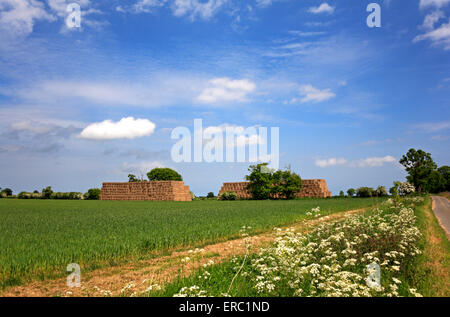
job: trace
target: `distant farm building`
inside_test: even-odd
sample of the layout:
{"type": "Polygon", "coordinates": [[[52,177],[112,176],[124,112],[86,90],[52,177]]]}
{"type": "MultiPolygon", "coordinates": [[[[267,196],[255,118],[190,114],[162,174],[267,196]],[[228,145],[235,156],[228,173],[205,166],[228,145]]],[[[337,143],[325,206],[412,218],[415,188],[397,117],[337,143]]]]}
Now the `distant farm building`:
{"type": "MultiPolygon", "coordinates": [[[[332,193],[328,189],[326,181],[323,179],[314,179],[306,180],[306,179],[301,181],[303,185],[300,192],[296,194],[296,197],[301,198],[307,198],[305,197],[314,198],[324,198],[331,197],[332,193]]],[[[224,183],[222,187],[219,192],[219,197],[223,192],[230,191],[235,192],[240,199],[250,199],[251,195],[246,188],[249,182],[236,182],[234,183],[224,183]]]]}
{"type": "Polygon", "coordinates": [[[100,196],[100,200],[119,200],[142,201],[192,201],[192,197],[190,193],[189,186],[185,186],[183,181],[144,181],[140,182],[103,183],[100,196]]]}

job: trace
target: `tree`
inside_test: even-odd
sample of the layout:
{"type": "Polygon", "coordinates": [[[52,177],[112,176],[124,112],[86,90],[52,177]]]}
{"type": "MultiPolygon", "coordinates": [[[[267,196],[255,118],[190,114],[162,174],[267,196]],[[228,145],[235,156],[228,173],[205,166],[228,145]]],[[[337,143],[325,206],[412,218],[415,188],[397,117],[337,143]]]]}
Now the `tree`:
{"type": "Polygon", "coordinates": [[[373,188],[365,187],[361,187],[357,189],[357,197],[363,198],[372,197],[374,192],[374,190],[373,188]]]}
{"type": "Polygon", "coordinates": [[[443,166],[438,168],[438,172],[443,176],[445,183],[445,189],[446,191],[450,191],[450,166],[443,166]]]}
{"type": "Polygon", "coordinates": [[[215,197],[213,192],[210,192],[207,194],[207,198],[214,198],[215,197]]]}
{"type": "Polygon", "coordinates": [[[410,149],[402,158],[399,162],[404,166],[406,170],[409,174],[407,177],[408,182],[414,185],[415,189],[420,193],[426,188],[427,181],[431,174],[437,167],[432,158],[430,153],[427,153],[421,150],[410,149]]]}
{"type": "Polygon", "coordinates": [[[378,197],[384,197],[388,196],[388,191],[387,193],[386,187],[382,186],[378,186],[376,190],[374,191],[374,195],[378,197]]]}
{"type": "Polygon", "coordinates": [[[344,192],[342,189],[339,194],[339,197],[344,198],[345,196],[344,192]]]}
{"type": "Polygon", "coordinates": [[[51,188],[51,186],[49,186],[45,188],[42,191],[42,198],[45,199],[50,199],[52,194],[53,194],[53,192],[51,188]]]}
{"type": "Polygon", "coordinates": [[[13,191],[9,188],[6,188],[2,190],[1,193],[2,195],[7,196],[11,196],[13,195],[13,191]]]}
{"type": "Polygon", "coordinates": [[[183,180],[181,175],[175,171],[169,168],[155,168],[148,173],[147,172],[148,179],[151,181],[181,181],[183,180]]]}
{"type": "Polygon", "coordinates": [[[89,189],[84,195],[84,199],[89,200],[99,200],[100,198],[100,196],[101,190],[97,188],[91,188],[93,189],[89,189]]]}
{"type": "Polygon", "coordinates": [[[446,190],[446,181],[443,175],[438,171],[432,171],[429,177],[428,178],[425,188],[427,192],[432,193],[439,193],[446,190]]]}
{"type": "Polygon", "coordinates": [[[349,197],[353,197],[355,195],[356,191],[355,189],[351,188],[347,190],[347,193],[349,197]]]}
{"type": "Polygon", "coordinates": [[[140,180],[133,174],[129,174],[128,177],[129,181],[128,179],[128,182],[138,182],[142,181],[140,180]]]}
{"type": "Polygon", "coordinates": [[[294,173],[289,170],[283,171],[279,170],[272,174],[272,191],[271,189],[273,195],[279,195],[287,199],[291,199],[295,198],[296,193],[300,192],[302,186],[302,182],[301,178],[298,174],[294,173]]]}
{"type": "Polygon", "coordinates": [[[272,192],[272,183],[274,170],[268,168],[268,163],[263,163],[255,165],[251,165],[248,170],[250,174],[246,176],[246,180],[250,182],[247,186],[247,189],[250,193],[254,199],[259,200],[269,199],[272,192]]]}

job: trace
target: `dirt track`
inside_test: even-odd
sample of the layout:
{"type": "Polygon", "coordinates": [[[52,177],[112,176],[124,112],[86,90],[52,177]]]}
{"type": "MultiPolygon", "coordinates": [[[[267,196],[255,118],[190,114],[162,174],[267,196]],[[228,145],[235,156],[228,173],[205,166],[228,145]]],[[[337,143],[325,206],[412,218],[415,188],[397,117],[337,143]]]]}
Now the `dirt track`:
{"type": "MultiPolygon", "coordinates": [[[[138,296],[150,286],[156,284],[160,285],[172,281],[180,275],[187,276],[196,269],[212,260],[217,264],[236,255],[240,255],[246,252],[245,240],[243,238],[205,246],[199,250],[187,250],[179,252],[173,252],[169,255],[150,260],[138,262],[121,266],[115,266],[82,274],[81,288],[71,288],[67,287],[65,278],[53,280],[34,282],[26,285],[8,288],[0,294],[4,297],[42,297],[65,296],[73,297],[86,296],[138,296]],[[186,262],[181,261],[187,257],[191,259],[186,262]]],[[[338,220],[367,209],[359,209],[334,214],[316,219],[299,222],[288,227],[293,227],[296,231],[305,232],[311,227],[325,221],[338,220]]],[[[270,243],[276,236],[271,232],[250,237],[253,251],[270,243]]]]}

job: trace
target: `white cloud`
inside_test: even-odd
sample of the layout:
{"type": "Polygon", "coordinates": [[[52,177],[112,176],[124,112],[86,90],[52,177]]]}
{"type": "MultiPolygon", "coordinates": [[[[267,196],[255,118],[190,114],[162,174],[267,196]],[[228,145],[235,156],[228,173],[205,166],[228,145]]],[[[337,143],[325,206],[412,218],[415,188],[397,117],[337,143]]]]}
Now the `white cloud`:
{"type": "Polygon", "coordinates": [[[308,11],[315,14],[326,13],[331,14],[334,12],[335,8],[331,6],[327,3],[322,3],[320,6],[316,7],[310,7],[308,11]]]}
{"type": "Polygon", "coordinates": [[[256,5],[259,7],[264,8],[270,6],[271,6],[273,1],[271,0],[256,0],[256,5]]]}
{"type": "Polygon", "coordinates": [[[90,6],[90,0],[79,0],[75,1],[71,0],[48,0],[48,6],[60,17],[66,17],[67,15],[67,6],[71,3],[75,2],[80,5],[81,8],[84,9],[90,6]]]}
{"type": "MultiPolygon", "coordinates": [[[[132,10],[137,13],[147,13],[152,12],[154,8],[164,6],[167,1],[168,0],[140,0],[132,6],[132,10]]],[[[117,11],[124,12],[125,10],[120,6],[119,6],[115,8],[117,11]]]]}
{"type": "Polygon", "coordinates": [[[347,160],[343,158],[332,158],[328,159],[319,159],[315,161],[316,166],[322,167],[323,168],[333,166],[341,165],[345,165],[347,162],[347,160]]]}
{"type": "Polygon", "coordinates": [[[11,34],[15,36],[25,36],[32,33],[35,22],[41,20],[52,21],[56,18],[46,11],[44,4],[35,0],[0,0],[0,32],[11,34]]]}
{"type": "Polygon", "coordinates": [[[441,131],[448,130],[450,129],[450,121],[442,121],[444,122],[426,123],[422,123],[414,125],[413,129],[418,129],[422,130],[426,132],[432,133],[441,131]]]}
{"type": "MultiPolygon", "coordinates": [[[[300,87],[300,94],[304,97],[299,101],[303,103],[310,102],[320,102],[325,101],[332,98],[336,96],[330,89],[327,89],[321,90],[312,86],[313,85],[307,84],[309,85],[304,85],[300,87]]],[[[292,102],[296,102],[297,100],[295,97],[292,101],[292,102]]]]}
{"type": "Polygon", "coordinates": [[[174,0],[171,6],[173,14],[176,16],[183,16],[187,15],[193,20],[197,17],[207,20],[214,16],[217,12],[228,0],[209,0],[205,2],[202,2],[198,0],[174,0]]]}
{"type": "Polygon", "coordinates": [[[232,125],[227,124],[223,124],[219,126],[212,126],[208,127],[203,130],[204,137],[206,136],[210,136],[214,137],[214,134],[218,133],[223,136],[225,143],[226,133],[227,130],[236,136],[236,141],[233,145],[234,147],[239,146],[254,145],[258,145],[265,144],[267,141],[261,138],[258,133],[258,127],[253,126],[253,127],[246,128],[242,126],[232,125]]]}
{"type": "Polygon", "coordinates": [[[205,81],[205,79],[185,74],[177,74],[173,75],[161,74],[155,74],[151,80],[137,79],[132,83],[117,81],[113,82],[107,81],[46,81],[12,90],[5,90],[4,94],[16,97],[30,102],[37,103],[58,105],[62,103],[66,104],[82,102],[84,104],[91,102],[96,104],[108,106],[128,106],[151,107],[159,107],[182,103],[191,103],[198,95],[201,91],[205,81]]]}
{"type": "Polygon", "coordinates": [[[450,0],[420,0],[420,5],[419,3],[420,8],[435,7],[440,8],[450,3],[450,0]]]}
{"type": "Polygon", "coordinates": [[[129,139],[137,138],[151,135],[154,132],[156,125],[152,122],[146,119],[135,119],[131,116],[126,118],[122,118],[119,122],[114,122],[110,120],[106,120],[102,122],[90,124],[80,133],[79,137],[84,139],[97,140],[129,139]]]}
{"type": "Polygon", "coordinates": [[[380,167],[387,163],[391,163],[396,162],[395,158],[391,156],[387,156],[383,157],[372,157],[356,160],[350,161],[344,158],[319,159],[315,161],[315,165],[323,168],[335,166],[339,166],[356,167],[360,168],[367,167],[380,167]]]}
{"type": "Polygon", "coordinates": [[[384,157],[371,157],[352,162],[351,162],[350,166],[355,167],[378,167],[382,166],[387,163],[392,163],[397,162],[395,158],[391,156],[386,156],[384,157]]]}
{"type": "Polygon", "coordinates": [[[440,10],[436,10],[426,16],[423,23],[422,28],[425,30],[433,30],[435,25],[440,19],[445,18],[445,16],[444,12],[440,10]]]}
{"type": "Polygon", "coordinates": [[[245,101],[248,94],[255,90],[256,86],[253,82],[247,79],[234,80],[227,78],[216,78],[209,81],[209,82],[212,87],[205,88],[197,98],[198,101],[205,103],[217,103],[224,102],[241,101],[245,101]]]}
{"type": "Polygon", "coordinates": [[[443,24],[437,28],[433,30],[431,30],[426,33],[416,36],[413,41],[414,43],[425,40],[430,40],[434,46],[440,46],[444,47],[445,50],[450,50],[450,20],[448,24],[443,24]]]}

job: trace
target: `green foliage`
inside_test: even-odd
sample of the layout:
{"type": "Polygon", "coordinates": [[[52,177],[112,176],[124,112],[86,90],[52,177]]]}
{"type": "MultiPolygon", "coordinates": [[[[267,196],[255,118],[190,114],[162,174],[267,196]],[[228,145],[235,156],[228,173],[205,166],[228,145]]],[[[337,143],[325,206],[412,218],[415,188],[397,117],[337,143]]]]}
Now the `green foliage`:
{"type": "Polygon", "coordinates": [[[13,195],[13,191],[9,188],[7,188],[3,189],[0,193],[3,196],[11,196],[13,195]]]}
{"type": "Polygon", "coordinates": [[[356,191],[355,189],[351,188],[347,190],[347,193],[349,197],[353,197],[355,195],[356,191]]]}
{"type": "Polygon", "coordinates": [[[288,170],[284,171],[279,170],[272,174],[272,195],[279,195],[287,199],[291,199],[295,198],[295,194],[301,190],[302,186],[302,181],[299,175],[288,170]]]}
{"type": "Polygon", "coordinates": [[[219,198],[221,200],[225,200],[232,201],[237,200],[237,194],[235,192],[229,191],[225,191],[227,192],[222,193],[219,198]]]}
{"type": "Polygon", "coordinates": [[[344,191],[341,190],[339,194],[339,197],[344,198],[345,196],[345,195],[344,191]]]}
{"type": "Polygon", "coordinates": [[[207,198],[214,198],[215,197],[213,192],[210,192],[207,194],[207,198]]]}
{"type": "Polygon", "coordinates": [[[54,193],[51,188],[51,186],[49,186],[45,188],[42,191],[42,198],[45,199],[50,199],[53,193],[54,193]]]}
{"type": "Polygon", "coordinates": [[[443,166],[439,168],[438,167],[438,171],[442,176],[444,180],[445,184],[445,191],[450,191],[450,166],[443,166]]]}
{"type": "Polygon", "coordinates": [[[256,200],[264,200],[269,199],[272,192],[272,183],[274,170],[268,168],[268,163],[261,163],[263,164],[251,165],[248,170],[250,174],[246,176],[246,180],[250,182],[247,186],[247,189],[252,196],[256,200]]]}
{"type": "Polygon", "coordinates": [[[97,188],[91,188],[93,189],[89,189],[87,193],[84,194],[84,199],[89,200],[99,200],[100,198],[100,196],[101,190],[97,188]]]}
{"type": "Polygon", "coordinates": [[[295,194],[301,190],[302,186],[302,181],[299,175],[288,170],[284,171],[280,170],[276,171],[269,169],[267,163],[261,163],[263,164],[253,165],[249,167],[250,174],[245,177],[248,182],[247,189],[255,200],[265,200],[275,196],[279,196],[286,199],[291,199],[295,198],[295,194]]]}
{"type": "Polygon", "coordinates": [[[187,202],[153,202],[50,200],[19,200],[13,199],[0,202],[0,288],[8,285],[22,283],[30,279],[39,278],[65,277],[67,263],[80,263],[84,272],[112,262],[129,261],[153,256],[155,252],[184,246],[195,247],[237,236],[243,225],[251,226],[256,231],[269,230],[275,226],[283,226],[307,218],[306,212],[319,205],[324,215],[345,210],[362,208],[373,204],[373,201],[364,199],[345,199],[333,200],[321,199],[278,201],[250,201],[246,200],[230,202],[211,200],[187,202]]]}
{"type": "Polygon", "coordinates": [[[82,200],[84,197],[82,193],[76,192],[53,192],[50,197],[50,199],[63,200],[82,200]]]}
{"type": "Polygon", "coordinates": [[[361,187],[357,189],[357,197],[364,198],[372,197],[374,193],[374,189],[369,187],[361,187]]]}
{"type": "Polygon", "coordinates": [[[154,168],[154,169],[150,171],[147,175],[149,180],[152,181],[181,181],[183,180],[181,175],[175,171],[169,168],[154,168]]]}
{"type": "Polygon", "coordinates": [[[140,182],[141,180],[137,178],[134,174],[129,174],[128,177],[128,182],[140,182]]]}
{"type": "Polygon", "coordinates": [[[387,197],[388,195],[388,191],[387,193],[386,187],[382,186],[378,186],[376,190],[374,192],[374,196],[379,197],[387,197]]]}
{"type": "Polygon", "coordinates": [[[407,177],[408,182],[414,185],[415,189],[420,193],[427,188],[427,183],[431,174],[437,167],[437,166],[433,160],[430,153],[427,153],[421,150],[410,149],[402,158],[399,162],[404,166],[406,170],[409,174],[407,177]]]}

